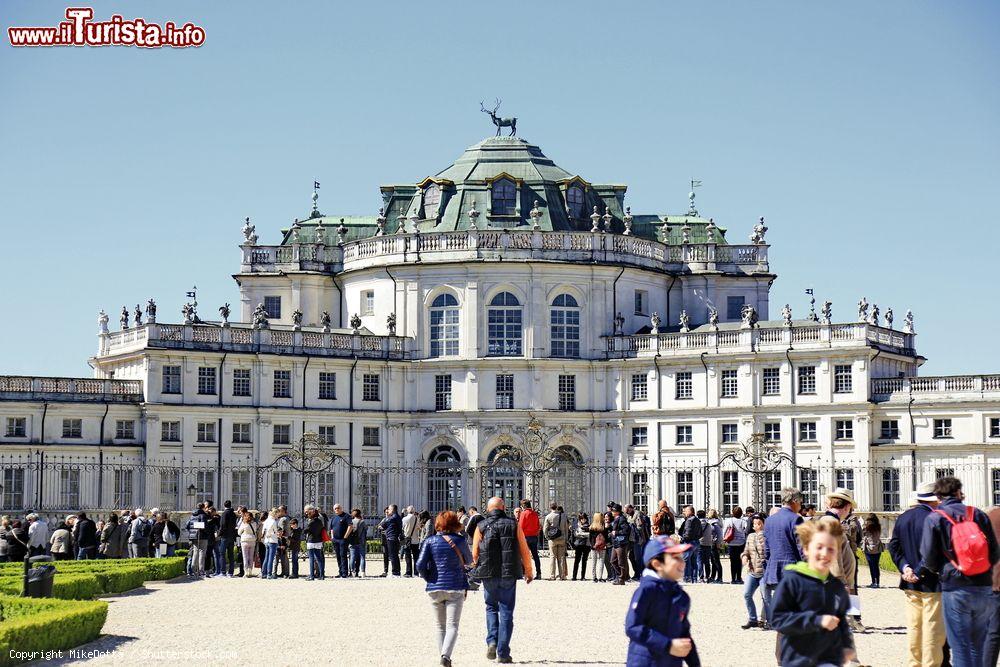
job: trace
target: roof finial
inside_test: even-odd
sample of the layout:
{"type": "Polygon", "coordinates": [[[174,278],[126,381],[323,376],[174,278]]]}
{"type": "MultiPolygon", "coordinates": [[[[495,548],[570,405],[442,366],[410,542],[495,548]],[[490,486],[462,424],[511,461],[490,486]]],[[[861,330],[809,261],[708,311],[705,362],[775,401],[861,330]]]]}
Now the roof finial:
{"type": "Polygon", "coordinates": [[[320,188],[320,182],[314,180],[313,188],[312,201],[312,206],[311,217],[313,218],[322,216],[318,209],[318,200],[319,196],[318,191],[320,188]]]}
{"type": "Polygon", "coordinates": [[[702,186],[702,181],[693,179],[690,181],[691,189],[688,196],[689,200],[689,209],[686,215],[693,216],[698,216],[699,214],[695,205],[695,194],[694,189],[702,186]]]}

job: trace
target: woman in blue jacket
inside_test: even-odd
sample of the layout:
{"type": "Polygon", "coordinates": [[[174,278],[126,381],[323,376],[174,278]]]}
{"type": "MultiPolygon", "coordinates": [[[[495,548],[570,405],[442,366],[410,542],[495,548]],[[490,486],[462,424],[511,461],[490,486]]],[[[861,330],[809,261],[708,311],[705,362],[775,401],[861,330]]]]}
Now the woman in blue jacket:
{"type": "Polygon", "coordinates": [[[447,511],[440,513],[434,522],[435,534],[424,542],[416,567],[419,574],[427,582],[426,588],[436,615],[438,641],[442,666],[451,667],[451,655],[456,643],[462,609],[468,586],[466,571],[472,560],[472,555],[466,539],[463,535],[460,520],[455,512],[447,511]]]}

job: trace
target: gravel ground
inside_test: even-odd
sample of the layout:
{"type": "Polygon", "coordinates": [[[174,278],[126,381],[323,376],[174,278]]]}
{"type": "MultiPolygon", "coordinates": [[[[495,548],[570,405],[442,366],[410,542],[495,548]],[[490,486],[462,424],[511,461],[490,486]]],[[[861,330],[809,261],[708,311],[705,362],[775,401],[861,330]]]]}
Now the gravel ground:
{"type": "MultiPolygon", "coordinates": [[[[314,664],[349,665],[437,665],[438,659],[430,610],[421,580],[380,578],[314,581],[211,578],[201,582],[184,579],[150,583],[144,588],[111,598],[104,637],[77,650],[94,653],[84,658],[66,658],[53,664],[109,664],[289,665],[314,664]]],[[[515,662],[542,664],[623,664],[627,645],[622,623],[634,586],[617,587],[601,583],[536,581],[529,585],[519,584],[512,652],[515,662]]],[[[693,634],[705,666],[774,666],[774,633],[738,628],[746,619],[741,586],[700,584],[686,587],[693,599],[693,634]]],[[[870,632],[855,637],[863,664],[883,666],[903,663],[906,644],[902,602],[897,576],[883,572],[883,589],[861,588],[863,619],[870,632]]],[[[460,636],[453,660],[456,666],[490,664],[485,658],[485,623],[482,593],[470,591],[461,623],[460,636]]],[[[867,567],[858,584],[868,584],[867,567]]],[[[372,571],[381,572],[381,561],[372,564],[372,571]]],[[[543,559],[542,572],[548,572],[548,563],[543,559]]]]}

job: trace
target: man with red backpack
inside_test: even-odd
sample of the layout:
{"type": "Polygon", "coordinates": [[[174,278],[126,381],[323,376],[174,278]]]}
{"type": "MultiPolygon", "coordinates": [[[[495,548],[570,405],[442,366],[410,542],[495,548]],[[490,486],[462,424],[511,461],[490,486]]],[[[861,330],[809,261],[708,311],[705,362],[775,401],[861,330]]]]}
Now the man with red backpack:
{"type": "Polygon", "coordinates": [[[920,551],[923,555],[922,569],[939,575],[944,613],[946,635],[952,652],[951,659],[953,667],[982,667],[988,629],[996,612],[992,597],[992,566],[1000,560],[1000,550],[989,519],[981,510],[963,504],[962,482],[954,477],[943,477],[936,481],[934,491],[941,501],[938,508],[929,513],[925,521],[920,551]]]}

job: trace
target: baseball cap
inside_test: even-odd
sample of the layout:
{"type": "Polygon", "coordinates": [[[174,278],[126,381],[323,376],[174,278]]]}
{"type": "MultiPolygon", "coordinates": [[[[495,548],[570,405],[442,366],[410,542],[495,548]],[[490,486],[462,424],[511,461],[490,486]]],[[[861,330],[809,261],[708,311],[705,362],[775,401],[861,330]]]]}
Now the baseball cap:
{"type": "Polygon", "coordinates": [[[679,543],[664,535],[658,535],[652,537],[648,542],[643,553],[643,563],[648,564],[650,560],[664,553],[682,553],[693,547],[691,544],[679,543]]]}

